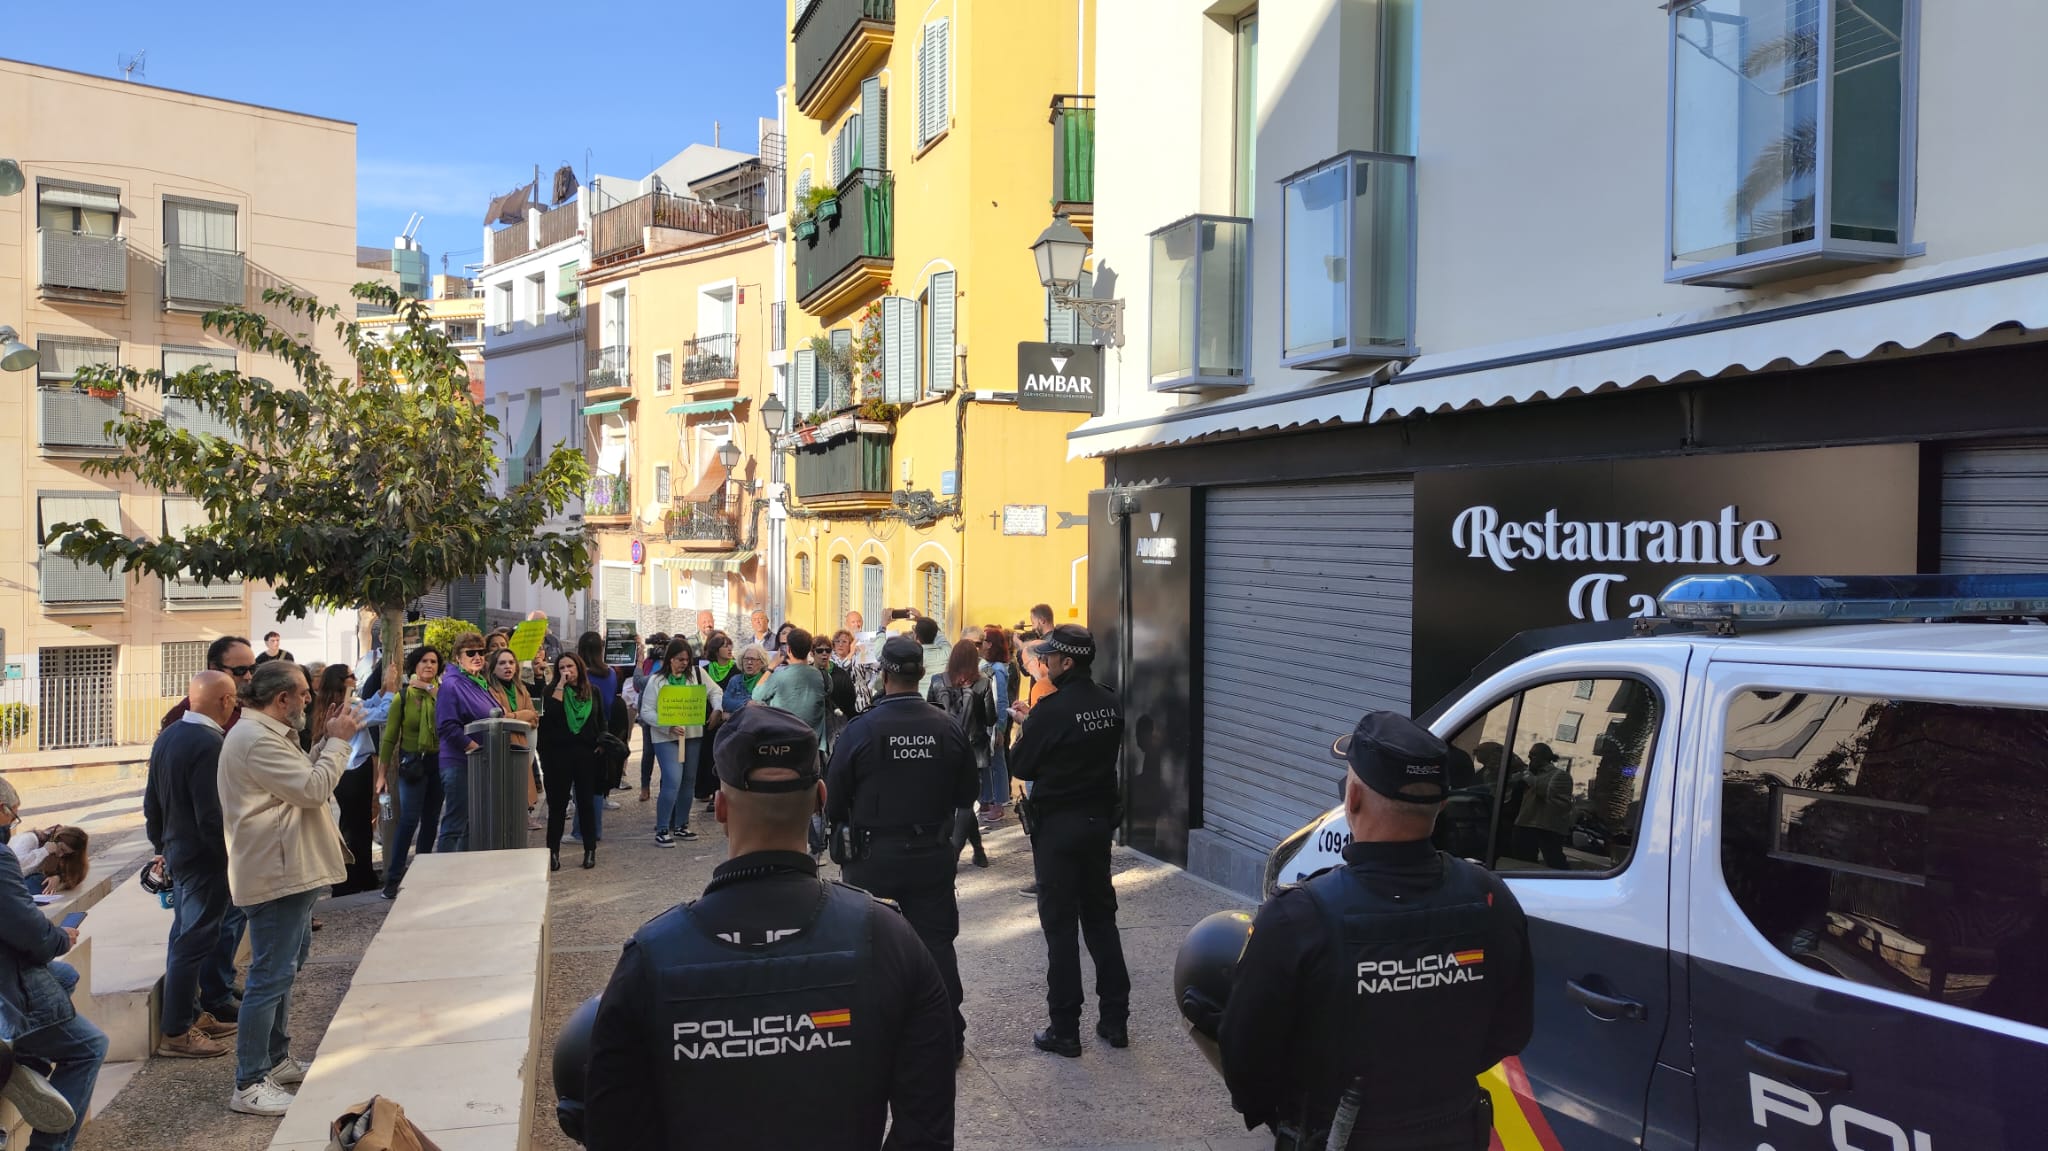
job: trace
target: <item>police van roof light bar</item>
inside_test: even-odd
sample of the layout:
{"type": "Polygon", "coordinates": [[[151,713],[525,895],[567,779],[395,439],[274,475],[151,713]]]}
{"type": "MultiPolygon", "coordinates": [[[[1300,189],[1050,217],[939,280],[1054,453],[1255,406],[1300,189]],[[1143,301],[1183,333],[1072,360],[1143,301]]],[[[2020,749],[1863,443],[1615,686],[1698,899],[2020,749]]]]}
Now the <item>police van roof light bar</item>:
{"type": "Polygon", "coordinates": [[[1833,622],[1899,620],[1954,620],[2032,616],[2048,617],[2048,574],[1860,576],[1778,576],[1733,574],[1687,576],[1672,582],[1659,597],[1660,609],[1668,619],[1698,622],[1768,621],[1779,622],[1833,622]]]}

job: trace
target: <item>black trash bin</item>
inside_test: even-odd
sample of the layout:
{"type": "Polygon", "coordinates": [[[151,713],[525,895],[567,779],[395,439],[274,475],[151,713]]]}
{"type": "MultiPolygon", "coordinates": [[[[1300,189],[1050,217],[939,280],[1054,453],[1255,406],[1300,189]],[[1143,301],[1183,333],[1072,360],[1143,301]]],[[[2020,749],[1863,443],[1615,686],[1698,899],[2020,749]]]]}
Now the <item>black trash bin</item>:
{"type": "Polygon", "coordinates": [[[533,726],[517,720],[497,718],[471,722],[464,730],[478,748],[468,756],[468,851],[524,849],[528,844],[527,808],[533,726]],[[513,735],[524,735],[530,747],[515,747],[512,742],[513,735]]]}

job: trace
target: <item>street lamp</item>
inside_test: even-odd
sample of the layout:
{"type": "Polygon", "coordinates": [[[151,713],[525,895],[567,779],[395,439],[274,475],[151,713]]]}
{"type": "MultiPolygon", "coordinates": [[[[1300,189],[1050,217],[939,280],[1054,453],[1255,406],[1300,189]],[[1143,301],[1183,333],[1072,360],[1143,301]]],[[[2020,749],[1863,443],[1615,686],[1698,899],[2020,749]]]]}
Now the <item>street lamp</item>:
{"type": "Polygon", "coordinates": [[[1083,321],[1106,336],[1109,343],[1117,347],[1124,346],[1123,319],[1124,301],[1120,299],[1098,299],[1077,297],[1077,286],[1091,245],[1087,235],[1072,225],[1064,213],[1056,214],[1052,223],[1031,246],[1041,284],[1050,291],[1054,305],[1064,310],[1076,312],[1083,321]]]}
{"type": "Polygon", "coordinates": [[[779,397],[771,394],[761,407],[759,412],[764,430],[772,437],[780,433],[783,428],[788,409],[779,397]]]}
{"type": "Polygon", "coordinates": [[[18,163],[12,159],[0,158],[0,196],[12,196],[22,191],[25,185],[25,178],[18,163]]]}
{"type": "Polygon", "coordinates": [[[735,442],[727,441],[717,449],[717,457],[725,470],[728,483],[740,460],[741,451],[735,442]]]}
{"type": "Polygon", "coordinates": [[[35,366],[39,358],[35,349],[26,345],[19,340],[17,332],[12,327],[0,325],[0,370],[11,371],[23,371],[35,366]]]}

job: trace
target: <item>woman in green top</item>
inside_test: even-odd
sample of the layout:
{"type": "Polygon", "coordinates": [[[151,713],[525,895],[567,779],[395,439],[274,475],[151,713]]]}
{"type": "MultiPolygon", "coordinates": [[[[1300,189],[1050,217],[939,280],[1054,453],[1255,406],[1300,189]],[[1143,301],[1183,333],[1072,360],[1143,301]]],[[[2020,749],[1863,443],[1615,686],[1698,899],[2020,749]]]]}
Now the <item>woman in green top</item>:
{"type": "Polygon", "coordinates": [[[438,768],[438,739],[435,710],[442,658],[434,648],[422,645],[408,654],[404,666],[408,678],[390,708],[379,751],[387,779],[397,779],[397,832],[390,849],[382,895],[387,899],[394,899],[407,869],[408,852],[417,834],[418,854],[433,853],[444,799],[443,786],[438,768]]]}
{"type": "Polygon", "coordinates": [[[551,870],[560,870],[559,851],[570,800],[574,798],[584,838],[583,868],[594,868],[598,826],[596,808],[600,761],[597,739],[607,729],[601,702],[588,680],[585,665],[577,652],[563,652],[555,661],[553,678],[544,692],[536,737],[548,802],[547,837],[551,870]]]}

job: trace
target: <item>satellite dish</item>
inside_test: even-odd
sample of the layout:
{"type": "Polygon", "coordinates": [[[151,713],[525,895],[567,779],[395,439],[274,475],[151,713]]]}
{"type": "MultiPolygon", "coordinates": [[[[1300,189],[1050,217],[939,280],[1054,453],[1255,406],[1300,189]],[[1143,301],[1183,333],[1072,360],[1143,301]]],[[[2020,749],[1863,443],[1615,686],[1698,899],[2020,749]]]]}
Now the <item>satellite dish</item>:
{"type": "Polygon", "coordinates": [[[25,180],[19,165],[12,159],[0,158],[0,196],[9,196],[21,192],[25,185],[25,180]]]}

